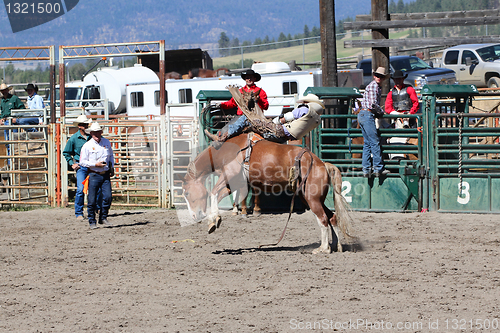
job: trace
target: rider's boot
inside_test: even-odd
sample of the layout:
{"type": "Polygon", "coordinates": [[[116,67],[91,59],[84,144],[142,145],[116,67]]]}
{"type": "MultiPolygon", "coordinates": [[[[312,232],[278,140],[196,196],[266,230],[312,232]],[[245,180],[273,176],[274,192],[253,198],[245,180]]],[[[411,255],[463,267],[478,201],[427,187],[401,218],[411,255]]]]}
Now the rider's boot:
{"type": "Polygon", "coordinates": [[[206,128],[205,130],[205,134],[213,141],[211,145],[216,149],[219,149],[222,145],[228,138],[229,135],[228,130],[228,126],[226,125],[216,134],[214,134],[210,133],[206,128]]]}

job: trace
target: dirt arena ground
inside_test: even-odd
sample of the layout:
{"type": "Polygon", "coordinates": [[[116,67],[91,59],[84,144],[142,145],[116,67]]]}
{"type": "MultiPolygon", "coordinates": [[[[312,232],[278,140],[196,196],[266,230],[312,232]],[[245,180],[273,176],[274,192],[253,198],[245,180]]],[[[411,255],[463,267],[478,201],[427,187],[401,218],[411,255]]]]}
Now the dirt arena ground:
{"type": "Polygon", "coordinates": [[[368,332],[394,331],[403,332],[468,332],[500,330],[500,262],[499,258],[500,220],[498,215],[419,213],[354,213],[355,225],[361,244],[360,249],[327,255],[312,255],[313,248],[319,246],[319,229],[310,213],[293,215],[284,239],[278,246],[259,249],[260,244],[273,243],[280,237],[288,214],[266,214],[258,218],[243,219],[226,213],[220,229],[208,236],[206,222],[181,227],[176,210],[112,210],[109,220],[115,227],[90,230],[86,222],[77,222],[69,209],[40,209],[24,212],[0,212],[0,332],[284,332],[307,331],[368,332]]]}

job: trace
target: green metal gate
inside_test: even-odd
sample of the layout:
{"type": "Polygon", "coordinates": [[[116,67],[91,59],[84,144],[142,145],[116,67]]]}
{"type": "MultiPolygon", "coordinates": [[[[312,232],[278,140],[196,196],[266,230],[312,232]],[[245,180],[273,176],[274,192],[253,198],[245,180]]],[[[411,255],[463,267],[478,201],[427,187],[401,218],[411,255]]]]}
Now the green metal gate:
{"type": "MultiPolygon", "coordinates": [[[[409,115],[399,116],[387,115],[383,118],[389,121],[396,118],[410,118],[415,120],[416,128],[393,129],[395,128],[379,129],[382,139],[399,138],[403,141],[413,140],[414,144],[384,142],[382,146],[386,168],[392,172],[385,177],[369,179],[362,177],[362,134],[361,129],[357,127],[357,116],[353,111],[355,100],[362,97],[357,88],[311,87],[306,89],[305,94],[312,93],[325,100],[326,104],[325,114],[321,115],[322,121],[321,125],[313,131],[313,152],[324,161],[336,165],[342,172],[343,177],[342,194],[354,210],[387,211],[414,211],[420,209],[421,188],[420,184],[422,159],[421,149],[422,145],[421,125],[421,115],[409,115]],[[405,158],[389,159],[389,154],[405,155],[405,158]]],[[[333,208],[333,196],[329,194],[327,203],[328,207],[333,208]]]]}
{"type": "Polygon", "coordinates": [[[428,174],[424,183],[424,206],[434,211],[451,212],[472,212],[477,213],[500,212],[500,147],[498,140],[500,133],[498,122],[500,114],[496,113],[469,113],[473,97],[480,94],[474,85],[459,85],[457,86],[426,86],[422,91],[423,104],[426,129],[424,150],[425,162],[427,166],[428,174]]]}

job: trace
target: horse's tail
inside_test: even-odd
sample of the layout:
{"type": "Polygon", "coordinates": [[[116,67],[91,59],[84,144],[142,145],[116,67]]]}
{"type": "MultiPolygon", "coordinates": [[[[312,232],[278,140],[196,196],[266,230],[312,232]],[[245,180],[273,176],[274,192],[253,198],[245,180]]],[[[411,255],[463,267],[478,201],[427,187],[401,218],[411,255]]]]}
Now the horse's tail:
{"type": "Polygon", "coordinates": [[[340,170],[335,166],[329,163],[325,162],[325,166],[330,177],[331,183],[334,190],[334,201],[336,218],[337,224],[346,240],[353,241],[357,239],[357,237],[353,235],[352,219],[351,214],[351,209],[349,205],[341,193],[342,187],[342,178],[340,170]]]}

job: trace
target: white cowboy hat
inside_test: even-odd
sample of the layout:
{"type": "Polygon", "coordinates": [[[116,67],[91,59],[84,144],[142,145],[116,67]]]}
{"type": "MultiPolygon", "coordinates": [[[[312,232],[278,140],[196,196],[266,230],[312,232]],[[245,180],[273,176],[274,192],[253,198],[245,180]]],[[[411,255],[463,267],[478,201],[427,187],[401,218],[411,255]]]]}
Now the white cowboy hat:
{"type": "Polygon", "coordinates": [[[103,129],[99,123],[95,122],[94,122],[84,131],[87,133],[95,132],[100,131],[104,130],[103,129]]]}
{"type": "Polygon", "coordinates": [[[301,99],[297,100],[297,103],[308,103],[306,104],[313,103],[321,106],[322,109],[326,108],[325,107],[323,100],[320,100],[317,95],[313,94],[309,94],[307,95],[302,97],[301,99]]]}
{"type": "Polygon", "coordinates": [[[387,77],[388,73],[387,75],[386,68],[384,67],[378,67],[376,71],[373,72],[373,75],[379,75],[385,77],[387,77]]]}
{"type": "Polygon", "coordinates": [[[76,126],[77,126],[82,123],[85,124],[89,124],[93,121],[92,120],[87,118],[86,115],[80,115],[74,122],[73,120],[73,125],[76,126]]]}
{"type": "Polygon", "coordinates": [[[0,91],[2,91],[7,89],[11,90],[9,89],[12,89],[12,86],[8,86],[7,84],[3,83],[0,85],[0,91]]]}

